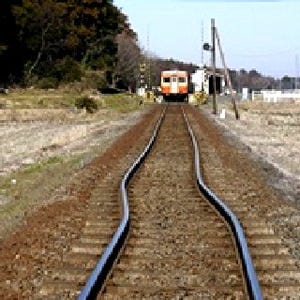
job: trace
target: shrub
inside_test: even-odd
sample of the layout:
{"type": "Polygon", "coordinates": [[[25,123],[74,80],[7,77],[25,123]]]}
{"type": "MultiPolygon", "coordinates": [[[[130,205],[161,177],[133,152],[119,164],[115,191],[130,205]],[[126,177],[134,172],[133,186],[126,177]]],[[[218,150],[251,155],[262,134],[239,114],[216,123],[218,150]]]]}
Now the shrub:
{"type": "Polygon", "coordinates": [[[106,81],[103,72],[99,71],[97,71],[89,70],[85,72],[84,76],[81,81],[83,85],[84,85],[86,89],[100,89],[106,86],[106,81]]]}
{"type": "MultiPolygon", "coordinates": [[[[42,62],[36,75],[39,79],[36,84],[40,87],[45,85],[45,88],[53,88],[57,87],[60,83],[64,83],[78,81],[81,79],[83,72],[82,72],[80,64],[70,57],[69,56],[52,62],[42,62]],[[51,84],[51,82],[54,83],[56,84],[51,84]]],[[[33,79],[32,82],[34,85],[36,80],[33,79]]]]}
{"type": "Polygon", "coordinates": [[[78,81],[80,80],[82,75],[82,71],[79,63],[75,61],[75,60],[68,56],[63,59],[57,61],[54,66],[52,72],[59,81],[64,82],[69,82],[78,81]]]}
{"type": "Polygon", "coordinates": [[[36,85],[38,88],[45,89],[57,88],[59,83],[57,79],[53,77],[47,77],[40,79],[37,83],[36,85]]]}
{"type": "Polygon", "coordinates": [[[88,96],[82,96],[84,97],[77,98],[75,101],[75,107],[79,109],[81,109],[85,108],[88,113],[92,113],[96,111],[98,109],[98,105],[95,99],[87,97],[88,96]]]}

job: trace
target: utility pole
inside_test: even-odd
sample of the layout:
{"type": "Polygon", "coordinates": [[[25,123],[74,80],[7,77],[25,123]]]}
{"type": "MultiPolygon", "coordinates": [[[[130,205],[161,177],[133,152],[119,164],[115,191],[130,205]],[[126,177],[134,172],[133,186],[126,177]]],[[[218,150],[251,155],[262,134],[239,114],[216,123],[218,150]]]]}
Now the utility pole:
{"type": "Polygon", "coordinates": [[[299,89],[298,88],[298,84],[299,68],[299,59],[298,54],[296,54],[295,61],[296,70],[295,83],[295,90],[299,89]]]}
{"type": "Polygon", "coordinates": [[[213,73],[213,114],[217,114],[217,110],[216,91],[216,55],[215,38],[216,30],[215,23],[215,19],[211,19],[211,35],[212,41],[211,58],[211,62],[213,73]]]}
{"type": "Polygon", "coordinates": [[[239,119],[239,115],[238,111],[234,97],[233,92],[231,80],[229,74],[228,69],[225,62],[225,58],[221,45],[219,35],[217,29],[215,29],[215,32],[219,48],[221,58],[225,74],[226,79],[228,84],[231,96],[231,98],[233,106],[235,113],[236,120],[237,119],[239,119]]]}
{"type": "Polygon", "coordinates": [[[149,27],[148,25],[147,34],[147,43],[148,59],[148,91],[152,90],[151,89],[151,65],[150,48],[150,44],[149,31],[149,27]]]}
{"type": "MultiPolygon", "coordinates": [[[[201,26],[202,24],[201,29],[202,29],[201,36],[201,42],[203,46],[204,42],[204,24],[202,20],[201,26]]],[[[204,50],[202,46],[201,48],[201,62],[203,68],[204,65],[204,50]]]]}

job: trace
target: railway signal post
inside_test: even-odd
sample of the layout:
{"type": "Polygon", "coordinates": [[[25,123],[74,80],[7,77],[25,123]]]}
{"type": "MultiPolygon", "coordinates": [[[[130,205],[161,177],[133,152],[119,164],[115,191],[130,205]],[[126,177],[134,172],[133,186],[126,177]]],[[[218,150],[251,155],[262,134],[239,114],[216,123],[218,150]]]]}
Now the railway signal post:
{"type": "Polygon", "coordinates": [[[138,93],[141,96],[145,96],[145,74],[146,64],[144,63],[140,63],[139,71],[140,73],[138,93]]]}

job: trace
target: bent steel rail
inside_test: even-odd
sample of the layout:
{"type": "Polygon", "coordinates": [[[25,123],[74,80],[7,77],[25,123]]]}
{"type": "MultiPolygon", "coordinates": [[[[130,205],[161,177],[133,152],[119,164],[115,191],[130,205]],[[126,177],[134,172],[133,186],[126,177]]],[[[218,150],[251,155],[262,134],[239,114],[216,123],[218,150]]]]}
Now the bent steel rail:
{"type": "Polygon", "coordinates": [[[130,216],[128,199],[127,188],[130,180],[143,162],[150,151],[157,137],[158,132],[165,115],[166,107],[161,114],[156,124],[152,135],[148,143],[142,152],[129,168],[123,177],[120,185],[121,199],[122,201],[123,215],[118,228],[109,244],[91,274],[83,289],[78,297],[79,300],[91,299],[95,299],[97,295],[103,288],[106,280],[114,264],[118,258],[128,236],[130,225],[130,216]]]}
{"type": "Polygon", "coordinates": [[[238,250],[239,256],[241,262],[249,296],[251,300],[259,300],[263,299],[259,283],[256,274],[249,251],[247,243],[242,227],[235,214],[231,211],[232,210],[223,203],[204,183],[202,179],[200,168],[200,162],[199,149],[197,141],[190,124],[183,109],[183,113],[192,142],[194,149],[194,164],[198,188],[202,193],[219,212],[229,225],[231,229],[234,236],[236,246],[238,250]]]}
{"type": "MultiPolygon", "coordinates": [[[[97,295],[104,287],[105,282],[110,273],[113,266],[119,256],[128,236],[130,224],[130,217],[128,199],[127,188],[130,180],[143,162],[152,148],[157,136],[160,127],[165,114],[165,108],[157,122],[150,140],[143,151],[128,170],[121,181],[120,187],[123,211],[123,216],[118,228],[109,244],[101,257],[78,298],[80,300],[91,299],[95,299],[97,295]]],[[[200,164],[199,149],[198,144],[186,115],[183,110],[183,113],[194,149],[194,161],[197,184],[199,189],[210,202],[214,205],[230,226],[234,236],[236,245],[239,251],[240,261],[241,261],[247,287],[248,292],[250,299],[263,300],[260,288],[254,268],[248,249],[246,239],[241,226],[237,218],[234,214],[203,182],[199,166],[200,164]]]]}

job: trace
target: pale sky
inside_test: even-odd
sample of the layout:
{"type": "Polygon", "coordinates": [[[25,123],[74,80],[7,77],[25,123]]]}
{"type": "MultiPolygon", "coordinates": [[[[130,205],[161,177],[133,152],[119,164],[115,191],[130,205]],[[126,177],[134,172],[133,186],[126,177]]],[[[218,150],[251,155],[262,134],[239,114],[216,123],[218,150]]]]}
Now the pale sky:
{"type": "MultiPolygon", "coordinates": [[[[269,75],[279,78],[285,75],[294,76],[300,76],[300,0],[260,0],[253,1],[245,0],[121,0],[115,0],[114,4],[122,10],[128,17],[133,29],[138,35],[140,46],[162,58],[172,58],[189,63],[190,62],[200,65],[202,61],[202,41],[211,42],[210,31],[210,22],[213,17],[220,35],[222,47],[225,54],[226,62],[229,68],[238,70],[242,68],[249,70],[254,69],[265,75],[269,75]]],[[[204,53],[204,63],[209,64],[209,52],[204,53]]]]}

